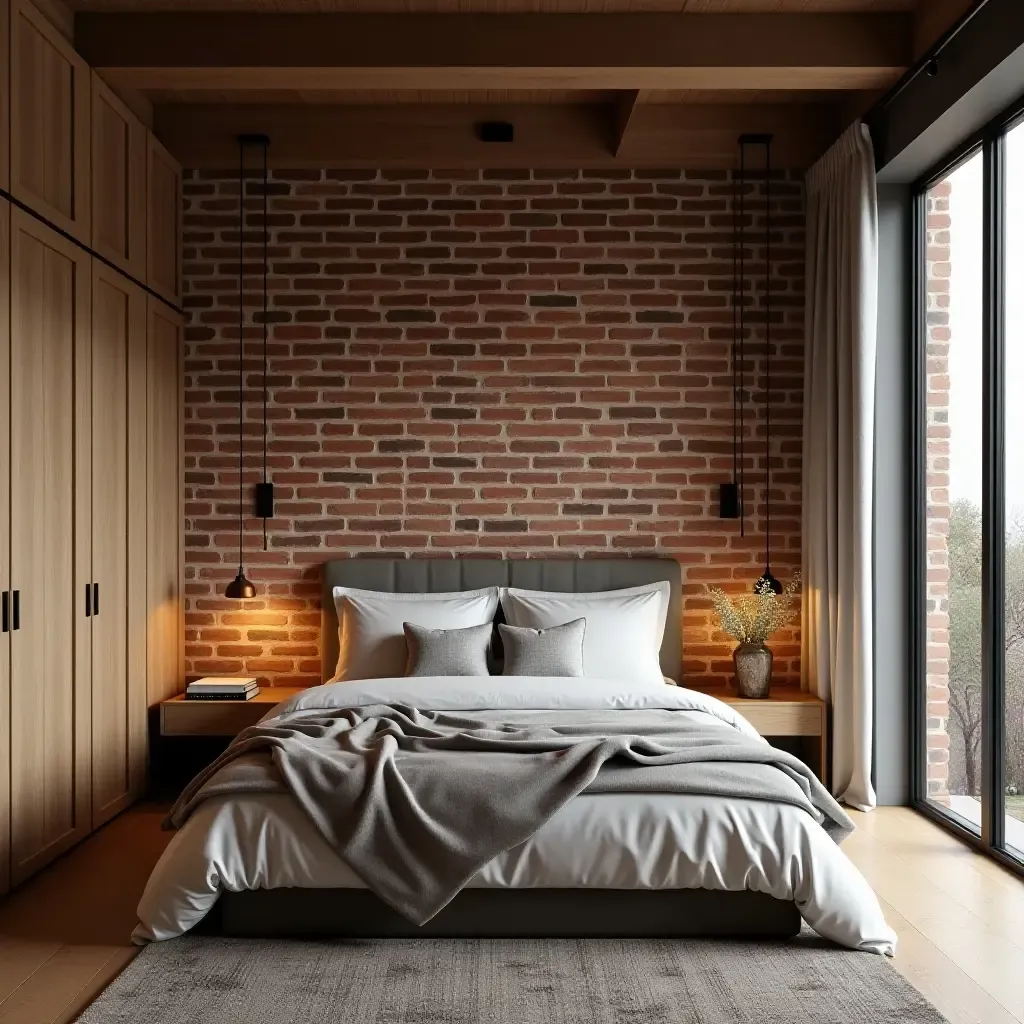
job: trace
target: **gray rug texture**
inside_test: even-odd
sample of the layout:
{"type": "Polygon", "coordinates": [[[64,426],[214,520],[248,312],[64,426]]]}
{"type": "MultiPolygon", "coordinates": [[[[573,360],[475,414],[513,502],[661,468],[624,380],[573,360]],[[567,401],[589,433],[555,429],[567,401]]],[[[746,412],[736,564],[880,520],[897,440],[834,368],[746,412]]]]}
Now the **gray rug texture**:
{"type": "Polygon", "coordinates": [[[372,1024],[876,1024],[942,1024],[945,1019],[880,956],[843,950],[803,933],[797,939],[778,943],[682,939],[410,939],[303,941],[185,937],[149,945],[80,1018],[82,1024],[372,1024]]]}

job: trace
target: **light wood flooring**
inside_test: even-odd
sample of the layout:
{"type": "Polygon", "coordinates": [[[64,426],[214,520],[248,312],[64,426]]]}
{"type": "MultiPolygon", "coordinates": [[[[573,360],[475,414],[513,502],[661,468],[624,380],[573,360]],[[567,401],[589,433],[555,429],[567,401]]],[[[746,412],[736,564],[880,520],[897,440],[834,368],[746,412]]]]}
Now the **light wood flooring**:
{"type": "Polygon", "coordinates": [[[171,836],[159,829],[166,808],[139,804],[119,816],[86,841],[0,901],[0,1020],[5,1024],[42,1024],[70,1021],[115,977],[138,951],[129,940],[135,924],[135,908],[149,874],[171,836]]]}
{"type": "MultiPolygon", "coordinates": [[[[879,894],[888,920],[900,936],[900,947],[893,965],[955,1024],[1024,1024],[1024,882],[907,808],[883,808],[872,814],[853,813],[859,828],[843,847],[879,894]]],[[[0,1024],[46,1024],[69,1021],[117,974],[136,952],[129,942],[137,900],[149,872],[170,837],[158,830],[163,808],[142,805],[127,812],[0,903],[0,1024]]]]}

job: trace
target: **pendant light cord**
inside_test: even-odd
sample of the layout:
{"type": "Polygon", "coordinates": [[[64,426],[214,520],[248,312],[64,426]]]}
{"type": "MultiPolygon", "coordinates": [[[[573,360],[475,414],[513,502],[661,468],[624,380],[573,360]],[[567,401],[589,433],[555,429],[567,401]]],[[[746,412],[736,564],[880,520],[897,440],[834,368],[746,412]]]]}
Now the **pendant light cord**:
{"type": "Polygon", "coordinates": [[[239,144],[239,241],[238,246],[239,268],[239,318],[238,322],[239,334],[238,397],[239,405],[238,416],[239,466],[238,493],[238,533],[239,555],[239,576],[243,575],[243,471],[244,463],[243,412],[244,390],[243,372],[244,290],[244,247],[243,243],[244,225],[244,146],[239,144]]]}
{"type": "Polygon", "coordinates": [[[732,208],[733,247],[732,270],[733,279],[732,308],[733,329],[731,354],[732,368],[732,381],[733,483],[738,487],[738,370],[737,352],[738,334],[738,220],[738,180],[734,174],[733,183],[732,208]]]}
{"type": "MultiPolygon", "coordinates": [[[[268,438],[267,415],[268,339],[268,238],[269,234],[268,217],[268,142],[264,142],[263,147],[263,319],[263,371],[262,375],[263,393],[263,480],[265,484],[268,480],[267,467],[267,442],[268,438]]],[[[263,517],[263,547],[266,552],[268,546],[267,531],[267,519],[263,517]]]]}
{"type": "Polygon", "coordinates": [[[770,569],[771,519],[771,447],[771,371],[772,353],[771,330],[772,307],[771,262],[771,232],[770,228],[771,208],[771,140],[765,144],[766,161],[765,198],[765,308],[766,382],[765,477],[766,481],[765,502],[766,526],[766,571],[770,569]]]}
{"type": "Polygon", "coordinates": [[[745,537],[745,506],[744,501],[745,479],[745,428],[744,417],[745,405],[743,391],[745,383],[744,374],[745,346],[745,182],[745,143],[741,140],[740,147],[739,210],[739,287],[737,292],[739,309],[738,318],[739,324],[738,341],[739,359],[737,376],[739,384],[739,429],[738,434],[739,468],[740,537],[745,537]]]}

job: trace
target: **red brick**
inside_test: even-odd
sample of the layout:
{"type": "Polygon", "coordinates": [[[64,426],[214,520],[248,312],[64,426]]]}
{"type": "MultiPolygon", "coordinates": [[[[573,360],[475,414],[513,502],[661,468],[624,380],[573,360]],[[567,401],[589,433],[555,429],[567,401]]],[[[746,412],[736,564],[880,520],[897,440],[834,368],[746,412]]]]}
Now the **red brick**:
{"type": "MultiPolygon", "coordinates": [[[[188,172],[185,182],[185,305],[192,319],[186,335],[186,607],[188,673],[253,672],[292,686],[318,682],[319,564],[327,558],[378,554],[453,557],[464,554],[516,557],[670,555],[683,564],[685,667],[707,684],[726,684],[732,643],[716,629],[704,582],[745,589],[760,572],[761,456],[752,461],[747,537],[717,517],[717,486],[731,474],[731,184],[727,172],[280,171],[270,197],[271,315],[269,438],[279,518],[270,525],[270,551],[262,552],[262,523],[246,518],[247,567],[262,596],[243,612],[220,595],[235,570],[237,313],[234,185],[231,176],[188,172]]],[[[800,183],[796,177],[776,180],[774,359],[777,443],[774,480],[776,560],[786,576],[799,562],[803,214],[800,183]]],[[[247,484],[260,477],[262,332],[254,322],[246,329],[247,484]]],[[[798,631],[793,628],[775,642],[777,675],[788,683],[799,679],[798,631]]],[[[751,295],[749,359],[756,381],[764,361],[760,292],[751,295]]],[[[944,373],[949,327],[934,327],[929,372],[935,382],[944,373]]],[[[931,470],[948,474],[948,434],[931,430],[931,470]]],[[[944,480],[933,482],[932,516],[947,515],[944,480]]],[[[261,305],[256,272],[245,282],[248,314],[261,305]]],[[[948,262],[948,232],[932,240],[929,257],[948,262]]],[[[945,643],[945,619],[931,623],[933,644],[945,643]]],[[[249,230],[259,229],[259,209],[246,209],[249,230]]],[[[948,308],[946,291],[934,291],[935,310],[948,308]]],[[[761,405],[747,411],[756,430],[761,405]]]]}

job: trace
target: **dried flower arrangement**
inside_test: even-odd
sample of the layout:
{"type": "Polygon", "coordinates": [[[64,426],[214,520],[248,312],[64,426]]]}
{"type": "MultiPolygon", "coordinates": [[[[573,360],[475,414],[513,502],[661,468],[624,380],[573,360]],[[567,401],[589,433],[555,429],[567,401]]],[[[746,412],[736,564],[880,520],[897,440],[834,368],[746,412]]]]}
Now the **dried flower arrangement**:
{"type": "Polygon", "coordinates": [[[763,584],[753,593],[730,597],[719,587],[708,587],[707,591],[718,615],[721,628],[740,643],[762,644],[777,631],[789,625],[797,614],[796,599],[800,585],[800,574],[796,573],[780,594],[775,594],[768,584],[763,584]]]}

